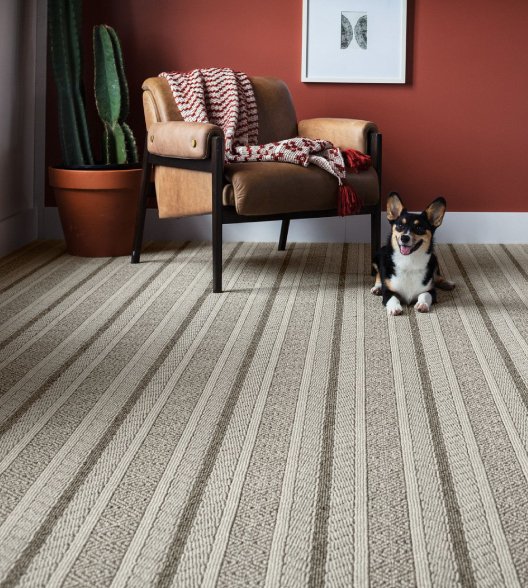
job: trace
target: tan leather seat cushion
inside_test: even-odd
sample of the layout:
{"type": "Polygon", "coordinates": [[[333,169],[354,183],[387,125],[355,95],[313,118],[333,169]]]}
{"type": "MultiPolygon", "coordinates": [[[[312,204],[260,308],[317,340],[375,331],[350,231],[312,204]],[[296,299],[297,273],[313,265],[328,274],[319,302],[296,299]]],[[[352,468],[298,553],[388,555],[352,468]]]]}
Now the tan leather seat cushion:
{"type": "MultiPolygon", "coordinates": [[[[223,198],[225,205],[235,206],[239,215],[263,215],[336,209],[338,193],[338,183],[336,178],[324,170],[312,165],[307,168],[293,164],[270,162],[249,162],[226,165],[226,177],[229,183],[224,187],[223,198]]],[[[377,173],[371,168],[364,172],[347,174],[346,183],[353,187],[364,205],[372,205],[378,203],[379,196],[377,173]]]]}

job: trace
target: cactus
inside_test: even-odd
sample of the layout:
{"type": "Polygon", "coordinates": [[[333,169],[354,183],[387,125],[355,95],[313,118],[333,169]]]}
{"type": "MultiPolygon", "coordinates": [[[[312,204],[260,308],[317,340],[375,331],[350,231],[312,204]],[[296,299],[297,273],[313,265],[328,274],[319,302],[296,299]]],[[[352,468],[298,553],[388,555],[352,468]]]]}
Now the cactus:
{"type": "MultiPolygon", "coordinates": [[[[48,9],[49,32],[51,60],[58,93],[59,132],[63,164],[67,166],[94,165],[94,160],[87,126],[82,79],[82,56],[80,38],[81,0],[49,0],[48,9]]],[[[106,25],[97,25],[93,33],[95,65],[94,78],[96,105],[99,115],[103,122],[103,159],[105,164],[136,164],[138,160],[136,143],[132,130],[125,122],[129,109],[129,99],[128,88],[124,72],[123,61],[119,40],[114,30],[106,25]]]]}
{"type": "Polygon", "coordinates": [[[80,0],[49,0],[49,23],[51,60],[57,88],[59,117],[59,132],[63,162],[67,165],[86,165],[93,164],[93,158],[89,137],[84,104],[82,85],[82,58],[80,46],[80,20],[81,4],[80,0]]]}
{"type": "Polygon", "coordinates": [[[93,37],[95,73],[94,77],[95,93],[97,110],[104,125],[103,144],[103,151],[105,163],[136,163],[138,160],[136,143],[132,131],[125,121],[129,110],[129,98],[128,87],[124,73],[123,60],[119,41],[114,29],[106,25],[96,25],[93,32],[93,37]]]}

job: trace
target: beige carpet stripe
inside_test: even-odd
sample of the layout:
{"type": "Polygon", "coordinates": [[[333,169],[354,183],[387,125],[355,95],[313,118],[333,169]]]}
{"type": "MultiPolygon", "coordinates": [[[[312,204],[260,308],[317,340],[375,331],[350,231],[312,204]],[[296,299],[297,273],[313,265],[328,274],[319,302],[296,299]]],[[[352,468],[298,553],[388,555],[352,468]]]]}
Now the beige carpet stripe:
{"type": "Polygon", "coordinates": [[[388,317],[379,297],[370,294],[368,245],[312,244],[278,252],[273,244],[224,244],[224,294],[211,294],[210,244],[188,244],[175,256],[175,245],[149,247],[139,267],[123,259],[83,259],[60,254],[62,243],[38,243],[0,260],[0,336],[7,344],[0,349],[0,417],[0,557],[0,586],[213,586],[233,588],[251,586],[528,586],[528,246],[440,245],[436,249],[444,275],[458,284],[454,292],[441,292],[430,314],[418,314],[408,306],[401,317],[388,317]]]}
{"type": "Polygon", "coordinates": [[[467,293],[463,300],[468,302],[463,306],[462,291],[455,301],[461,318],[488,384],[492,392],[494,400],[525,476],[528,481],[528,455],[525,442],[521,436],[526,432],[525,408],[520,402],[512,413],[508,409],[508,401],[512,399],[511,393],[506,400],[504,392],[508,390],[515,394],[519,390],[515,385],[516,380],[522,381],[511,360],[490,319],[473,287],[456,251],[451,246],[444,253],[448,259],[452,255],[452,264],[457,267],[467,289],[467,293]],[[469,304],[469,300],[473,301],[474,305],[469,304]]]}
{"type": "Polygon", "coordinates": [[[15,337],[24,331],[25,326],[30,327],[37,320],[50,312],[54,315],[61,311],[62,307],[55,308],[56,300],[61,298],[63,293],[70,291],[76,297],[82,295],[83,289],[79,293],[75,287],[75,281],[79,280],[79,286],[83,286],[87,282],[91,280],[97,284],[101,283],[100,278],[97,274],[101,272],[109,278],[119,271],[123,266],[122,262],[115,260],[97,260],[95,272],[91,264],[81,264],[79,268],[71,273],[68,281],[60,282],[49,290],[45,290],[38,298],[23,302],[19,310],[15,308],[8,308],[4,311],[10,316],[4,321],[5,329],[1,336],[6,345],[15,337]],[[98,280],[93,279],[96,275],[98,280]],[[84,279],[88,276],[88,280],[84,279]]]}
{"type": "MultiPolygon", "coordinates": [[[[97,562],[102,556],[105,562],[103,573],[110,581],[117,571],[125,552],[125,546],[129,544],[144,513],[144,509],[151,497],[150,493],[145,495],[141,503],[126,507],[127,488],[134,492],[136,488],[150,487],[153,495],[157,484],[161,480],[174,448],[180,440],[187,422],[198,400],[202,394],[202,385],[206,387],[208,378],[216,365],[215,358],[222,352],[224,339],[222,329],[219,336],[201,337],[201,342],[181,376],[175,389],[169,398],[169,407],[165,407],[156,422],[154,430],[154,445],[141,456],[142,448],[138,459],[135,458],[123,481],[125,495],[120,496],[120,488],[116,489],[117,499],[112,498],[112,502],[94,531],[84,551],[72,570],[72,577],[83,578],[83,566],[93,557],[97,562]],[[110,542],[110,537],[115,535],[114,513],[124,509],[129,511],[126,519],[128,525],[120,525],[119,532],[121,538],[119,542],[110,542]],[[156,455],[156,459],[152,460],[152,455],[156,455]]],[[[232,325],[238,317],[238,305],[228,305],[224,304],[212,323],[215,334],[226,325],[232,325]]],[[[235,296],[244,301],[248,294],[247,285],[253,285],[258,265],[248,264],[248,269],[236,283],[237,290],[241,288],[240,292],[235,291],[228,296],[229,300],[235,296]]],[[[208,294],[200,312],[202,316],[199,320],[200,327],[209,316],[211,308],[218,302],[218,296],[208,294]]],[[[179,365],[182,357],[168,357],[165,369],[159,374],[168,379],[175,377],[170,366],[179,365]]],[[[196,331],[188,339],[187,344],[194,344],[196,331]]],[[[226,271],[226,282],[229,275],[226,271]]]]}
{"type": "Polygon", "coordinates": [[[480,278],[486,287],[490,284],[474,257],[460,246],[456,249],[450,246],[454,258],[465,280],[466,285],[481,316],[486,329],[490,336],[492,344],[488,348],[494,347],[493,352],[488,359],[497,375],[501,380],[503,391],[507,387],[513,391],[516,389],[525,410],[528,410],[528,389],[526,385],[527,376],[522,375],[527,371],[516,364],[515,358],[519,350],[523,352],[519,364],[526,367],[526,352],[527,345],[518,330],[509,317],[500,300],[490,288],[477,290],[474,283],[480,278]],[[501,317],[510,329],[500,329],[498,317],[495,312],[495,304],[498,308],[501,317]],[[487,308],[485,294],[490,296],[494,303],[487,308]],[[513,336],[515,343],[507,345],[513,336]]]}
{"type": "MultiPolygon", "coordinates": [[[[506,254],[510,261],[516,268],[526,281],[528,281],[528,273],[525,268],[519,261],[515,255],[510,251],[509,247],[505,245],[501,245],[501,248],[505,254],[506,254]]],[[[528,262],[528,255],[520,247],[516,250],[520,252],[525,262],[528,262]]],[[[491,253],[495,248],[488,246],[488,249],[491,253]]]]}
{"type": "MultiPolygon", "coordinates": [[[[355,391],[356,396],[355,409],[355,429],[356,433],[355,452],[355,491],[354,534],[353,585],[357,587],[369,586],[368,526],[368,481],[367,458],[368,453],[366,427],[366,382],[365,345],[364,334],[366,326],[365,321],[365,308],[364,301],[366,286],[362,274],[358,274],[356,301],[356,358],[355,391]]],[[[361,245],[358,261],[359,269],[365,265],[365,246],[361,245]]],[[[348,344],[347,338],[344,344],[348,344]]]]}
{"type": "MultiPolygon", "coordinates": [[[[158,276],[162,278],[159,284],[153,280],[147,289],[143,290],[144,297],[137,300],[138,311],[128,319],[126,324],[94,358],[86,370],[81,373],[50,406],[21,438],[15,444],[0,462],[0,474],[4,471],[43,427],[47,424],[49,420],[79,387],[82,382],[103,362],[107,359],[109,354],[129,332],[170,285],[194,257],[190,257],[178,265],[176,269],[171,270],[172,274],[168,280],[163,277],[162,272],[168,266],[161,266],[158,276]]],[[[188,287],[175,302],[174,309],[178,310],[178,304],[183,303],[184,298],[205,273],[205,266],[191,282],[188,287]]],[[[138,351],[133,360],[126,367],[130,370],[148,346],[147,341],[138,351]]],[[[114,387],[119,386],[127,372],[123,370],[115,381],[114,387]]],[[[9,446],[9,434],[13,431],[7,431],[2,440],[3,446],[9,446]]],[[[170,320],[168,315],[165,320],[164,325],[170,320]]]]}
{"type": "MultiPolygon", "coordinates": [[[[107,280],[125,266],[124,260],[108,259],[69,258],[77,260],[74,266],[79,265],[78,270],[66,271],[64,276],[59,276],[59,283],[52,287],[46,287],[43,294],[39,295],[40,289],[31,289],[33,295],[29,298],[18,301],[20,306],[6,309],[9,315],[13,317],[17,325],[4,340],[3,354],[10,360],[0,364],[0,369],[15,359],[13,352],[17,351],[19,356],[21,345],[27,347],[43,337],[44,333],[50,331],[52,327],[76,309],[89,295],[84,287],[88,282],[97,280],[100,288],[106,280],[100,276],[107,274],[107,280]],[[23,308],[26,312],[18,312],[19,308],[23,308]],[[94,264],[95,268],[91,269],[94,264]]],[[[147,261],[150,257],[148,249],[144,253],[147,261]]],[[[95,291],[88,288],[89,293],[95,291]]],[[[5,335],[10,331],[6,330],[5,335]]]]}
{"type": "MultiPolygon", "coordinates": [[[[308,251],[307,247],[292,284],[289,290],[289,295],[283,306],[282,318],[274,341],[267,341],[256,350],[255,361],[260,364],[267,364],[262,378],[258,383],[259,392],[255,402],[242,447],[238,457],[238,462],[232,480],[221,519],[218,526],[203,578],[202,582],[204,586],[216,584],[226,549],[230,533],[237,510],[250,461],[255,445],[265,407],[288,327],[301,281],[308,258],[308,251]]],[[[266,307],[268,318],[272,308],[273,302],[270,298],[269,312],[266,307]]],[[[244,377],[250,382],[251,374],[249,369],[244,377]]],[[[256,387],[255,379],[252,387],[256,387]]]]}
{"type": "Polygon", "coordinates": [[[1,272],[0,283],[0,295],[19,284],[24,280],[28,278],[33,279],[33,274],[45,267],[54,262],[65,254],[64,246],[59,243],[49,248],[45,248],[35,256],[30,256],[27,262],[19,265],[12,264],[11,268],[6,268],[1,272]]]}
{"type": "Polygon", "coordinates": [[[50,240],[48,241],[34,241],[0,258],[0,269],[4,275],[14,267],[20,267],[24,259],[34,257],[37,255],[37,250],[40,251],[43,249],[49,249],[59,244],[59,241],[54,241],[50,240]]]}
{"type": "Polygon", "coordinates": [[[438,398],[437,407],[442,421],[450,423],[449,429],[444,436],[447,450],[448,463],[452,465],[454,478],[457,483],[457,491],[468,530],[468,539],[471,539],[470,533],[474,533],[474,550],[479,549],[483,543],[482,538],[484,530],[488,531],[493,544],[481,552],[481,558],[475,572],[479,581],[484,574],[491,580],[495,576],[486,570],[496,555],[501,573],[492,581],[505,582],[509,587],[518,585],[517,575],[495,500],[459,384],[448,350],[448,345],[443,333],[437,312],[433,312],[427,317],[418,321],[421,339],[428,368],[431,374],[430,383],[434,394],[432,400],[438,398]],[[481,507],[486,520],[482,521],[476,515],[481,507]],[[494,553],[491,558],[487,550],[491,548],[494,553]]]}
{"type": "MultiPolygon", "coordinates": [[[[108,260],[75,283],[76,274],[68,275],[68,283],[74,282],[57,300],[52,300],[48,297],[42,309],[23,322],[17,320],[18,325],[3,341],[3,355],[7,358],[0,363],[0,369],[10,364],[29,347],[44,336],[45,332],[51,330],[65,315],[57,306],[70,297],[78,295],[78,290],[85,284],[107,268],[112,263],[108,260]],[[55,320],[50,317],[55,314],[55,320]],[[39,337],[34,337],[37,332],[39,337]]],[[[76,305],[71,299],[65,308],[66,313],[72,312],[76,305]]],[[[60,283],[57,287],[57,291],[63,290],[60,283]]],[[[28,307],[33,308],[32,302],[28,307]]],[[[115,271],[119,270],[116,266],[115,271]]]]}
{"type": "MultiPolygon", "coordinates": [[[[420,386],[424,397],[426,416],[432,440],[432,446],[437,469],[439,473],[436,485],[441,487],[452,549],[447,550],[442,559],[454,556],[457,567],[457,579],[465,586],[476,586],[475,571],[472,566],[471,561],[470,548],[467,543],[471,538],[469,525],[470,521],[463,517],[459,497],[455,486],[454,475],[451,469],[445,438],[455,433],[443,430],[435,397],[440,392],[433,390],[430,373],[425,358],[424,344],[421,337],[416,313],[411,311],[409,315],[410,327],[410,333],[414,348],[414,356],[417,362],[420,386]]],[[[455,577],[448,577],[436,573],[435,580],[442,584],[455,583],[455,577]]],[[[476,518],[481,516],[480,500],[473,504],[472,516],[476,518]]],[[[489,572],[491,577],[495,570],[493,566],[491,570],[483,569],[484,573],[489,572]]],[[[429,320],[428,316],[419,318],[421,323],[429,320]]],[[[445,564],[439,563],[438,570],[445,569],[445,564]]],[[[471,482],[471,477],[465,480],[468,487],[471,482]]],[[[467,492],[468,488],[458,489],[462,492],[467,492]]]]}
{"type": "MultiPolygon", "coordinates": [[[[172,584],[200,585],[225,510],[230,491],[247,439],[262,385],[269,367],[270,355],[278,335],[287,301],[293,288],[298,288],[295,282],[297,267],[303,272],[315,256],[313,247],[308,251],[305,247],[298,251],[294,250],[287,267],[292,269],[285,273],[279,287],[274,283],[268,285],[262,294],[266,296],[258,306],[265,312],[259,319],[258,328],[246,342],[242,350],[233,353],[238,359],[234,374],[221,386],[222,400],[215,409],[215,413],[221,415],[213,431],[206,430],[207,439],[217,438],[218,444],[214,449],[208,445],[207,453],[202,466],[204,472],[206,464],[210,471],[199,506],[193,516],[192,526],[188,522],[183,528],[188,528],[186,545],[177,546],[176,554],[181,553],[172,584]],[[270,288],[277,288],[273,305],[265,292],[270,288]],[[220,438],[220,423],[224,436],[220,438]]],[[[201,459],[195,448],[189,452],[185,461],[201,459]]],[[[181,475],[187,475],[188,469],[181,469],[181,475]]],[[[188,493],[188,502],[192,495],[188,493]]]]}
{"type": "MultiPolygon", "coordinates": [[[[526,291],[526,287],[528,282],[528,274],[519,265],[517,261],[513,262],[510,256],[512,254],[504,247],[498,248],[487,245],[486,249],[488,253],[493,259],[500,270],[502,275],[506,277],[508,284],[504,284],[504,290],[507,290],[511,297],[511,291],[508,285],[514,290],[517,296],[525,307],[528,308],[528,295],[526,291]]],[[[494,287],[498,280],[496,278],[493,282],[494,287]]],[[[522,311],[522,307],[518,310],[522,311]]]]}
{"type": "Polygon", "coordinates": [[[68,269],[70,275],[72,272],[70,266],[74,265],[71,257],[59,254],[44,264],[37,270],[33,272],[28,276],[12,283],[3,290],[0,294],[5,294],[0,302],[0,309],[13,301],[17,298],[33,290],[38,286],[43,287],[42,283],[51,278],[56,282],[56,274],[66,273],[64,269],[68,269]],[[62,269],[63,272],[57,271],[62,269]],[[8,294],[5,290],[9,290],[8,294]]]}
{"type": "MultiPolygon", "coordinates": [[[[91,437],[97,439],[97,428],[104,434],[89,452],[72,480],[64,476],[64,480],[67,484],[62,492],[61,499],[49,503],[53,507],[46,513],[46,519],[40,527],[40,532],[33,536],[32,540],[24,550],[22,556],[18,561],[18,565],[12,568],[8,579],[19,576],[37,550],[45,540],[50,531],[51,525],[50,521],[55,521],[62,512],[65,506],[73,497],[79,486],[80,479],[85,478],[120,425],[133,406],[146,385],[169,354],[175,342],[187,328],[194,316],[201,308],[204,298],[207,294],[212,282],[208,282],[207,289],[202,296],[194,303],[194,312],[190,313],[153,363],[136,386],[131,395],[128,386],[123,389],[125,404],[121,406],[118,401],[113,403],[118,409],[117,415],[108,412],[108,405],[103,418],[99,417],[101,421],[109,421],[110,426],[102,428],[100,422],[93,422],[91,437]]],[[[85,418],[83,425],[76,430],[76,435],[69,438],[68,443],[64,445],[40,477],[39,481],[33,485],[30,491],[26,493],[0,529],[0,538],[9,532],[13,520],[26,514],[26,504],[29,509],[37,496],[47,484],[47,477],[57,474],[57,467],[62,461],[62,454],[69,455],[69,462],[74,462],[73,453],[69,451],[71,446],[82,437],[84,443],[83,435],[89,424],[85,418]]],[[[234,281],[244,267],[241,262],[235,274],[234,281]]],[[[36,503],[37,509],[45,507],[41,499],[36,503]]],[[[56,493],[61,489],[56,487],[52,490],[56,493]]],[[[213,313],[208,320],[213,321],[213,313]]],[[[208,330],[204,326],[203,335],[208,330]]],[[[67,463],[69,467],[76,464],[67,463]]],[[[14,549],[11,545],[9,553],[14,549]]],[[[217,303],[218,308],[222,305],[217,303]]],[[[90,442],[90,437],[86,443],[90,442]]]]}
{"type": "Polygon", "coordinates": [[[464,551],[467,547],[455,494],[449,481],[450,471],[444,479],[445,448],[434,410],[428,402],[431,395],[427,387],[428,381],[422,371],[423,363],[416,349],[417,344],[414,336],[418,326],[412,322],[416,317],[414,307],[404,307],[405,314],[395,322],[403,375],[406,382],[405,390],[407,414],[412,438],[412,446],[422,513],[427,512],[423,519],[425,540],[428,548],[428,566],[432,584],[448,585],[456,582],[457,568],[467,582],[471,581],[471,573],[465,574],[468,558],[464,558],[464,551]],[[459,539],[461,559],[453,547],[455,539],[459,539]]]}
{"type": "MultiPolygon", "coordinates": [[[[239,342],[242,330],[248,326],[248,315],[256,300],[262,296],[259,291],[265,282],[266,301],[261,313],[255,316],[256,322],[251,330],[251,340],[254,341],[260,337],[266,318],[266,308],[270,308],[277,293],[277,281],[282,280],[291,252],[286,257],[282,256],[282,267],[278,274],[267,274],[264,267],[249,295],[244,301],[244,305],[234,329],[223,352],[220,364],[224,365],[229,359],[231,376],[218,390],[218,380],[223,374],[221,369],[215,369],[208,383],[208,394],[194,412],[171,459],[157,490],[163,489],[164,496],[152,501],[151,518],[147,510],[134,539],[138,551],[149,547],[139,543],[140,536],[144,542],[148,540],[148,535],[156,537],[159,533],[150,530],[157,520],[164,521],[164,514],[155,510],[163,506],[170,507],[165,497],[171,492],[172,476],[175,481],[178,474],[192,480],[184,471],[179,469],[189,445],[194,439],[205,405],[213,391],[220,392],[220,398],[225,398],[222,407],[218,407],[220,414],[208,436],[207,448],[204,455],[194,457],[193,464],[201,464],[194,473],[194,479],[208,479],[224,434],[241,389],[240,374],[244,372],[244,365],[251,362],[251,357],[241,364],[231,362],[234,348],[239,342]],[[222,395],[222,387],[228,384],[228,388],[222,395]],[[269,283],[270,277],[275,282],[269,283]]],[[[201,500],[191,498],[195,493],[204,491],[203,485],[195,483],[184,493],[178,491],[178,495],[185,495],[185,500],[177,505],[171,503],[170,508],[171,525],[170,534],[167,538],[168,552],[164,558],[165,562],[160,562],[158,572],[157,583],[169,583],[181,557],[184,544],[179,543],[184,535],[188,534],[197,514],[196,508],[201,500]]],[[[118,573],[115,583],[127,582],[126,576],[120,579],[118,573]]],[[[249,344],[249,355],[255,352],[249,344]]],[[[121,570],[128,564],[124,560],[121,570]]]]}
{"type": "MultiPolygon", "coordinates": [[[[461,249],[464,253],[464,263],[468,266],[471,281],[480,299],[489,297],[494,304],[487,304],[489,318],[498,338],[503,344],[504,350],[511,359],[508,364],[513,363],[516,373],[514,377],[516,384],[519,388],[520,396],[528,410],[528,393],[522,394],[523,389],[527,391],[528,373],[528,344],[516,325],[502,301],[501,290],[496,291],[485,274],[482,265],[482,259],[480,262],[467,246],[461,249]]],[[[496,272],[499,268],[494,265],[492,271],[496,272]]]]}
{"type": "MultiPolygon", "coordinates": [[[[165,406],[167,401],[183,371],[187,367],[188,362],[179,363],[179,370],[175,372],[162,391],[141,428],[125,453],[88,516],[78,531],[74,541],[52,577],[50,581],[61,583],[83,547],[86,541],[123,478],[159,414],[165,406]]],[[[247,313],[242,313],[221,355],[197,405],[194,414],[201,416],[208,400],[215,387],[218,378],[225,366],[229,351],[235,342],[247,317],[247,313]]],[[[209,273],[210,269],[206,265],[204,269],[209,273]]],[[[194,427],[195,429],[198,421],[195,417],[194,427]]],[[[246,304],[249,310],[251,304],[246,304]]],[[[193,420],[191,416],[189,423],[193,420]]]]}
{"type": "MultiPolygon", "coordinates": [[[[82,355],[85,350],[85,346],[96,339],[101,329],[104,330],[106,325],[110,323],[107,313],[111,313],[111,317],[122,312],[120,302],[123,296],[131,296],[130,292],[137,293],[141,288],[141,280],[148,280],[149,276],[156,270],[152,267],[146,266],[141,268],[137,274],[132,274],[122,283],[118,285],[102,304],[99,299],[103,292],[100,288],[100,284],[94,285],[91,289],[90,295],[97,291],[98,296],[85,302],[82,309],[83,313],[88,309],[89,313],[83,317],[76,327],[68,330],[68,335],[62,339],[58,345],[52,345],[45,349],[44,355],[37,356],[37,361],[33,360],[29,369],[25,370],[25,375],[16,382],[6,393],[5,402],[10,398],[18,396],[20,390],[28,391],[43,385],[46,381],[58,377],[64,365],[64,355],[69,356],[69,362],[74,363],[76,358],[82,355]]],[[[19,357],[14,357],[15,361],[10,363],[10,369],[17,368],[22,362],[15,362],[19,357]]],[[[31,347],[28,347],[26,355],[21,357],[21,361],[31,356],[31,347]]],[[[75,315],[71,321],[76,321],[75,315]]],[[[114,288],[113,283],[110,287],[114,288]]]]}
{"type": "Polygon", "coordinates": [[[310,568],[311,542],[307,541],[306,517],[312,518],[315,514],[316,494],[314,480],[319,466],[320,438],[324,401],[322,392],[325,388],[328,374],[328,363],[330,344],[330,333],[325,333],[333,323],[328,322],[329,313],[335,304],[336,291],[329,295],[330,286],[337,284],[336,264],[340,259],[343,250],[342,246],[329,246],[316,301],[311,330],[300,388],[282,485],[281,495],[270,552],[265,582],[266,586],[276,586],[308,582],[310,568]],[[292,562],[298,555],[297,564],[304,563],[293,567],[292,562]],[[310,485],[305,484],[306,476],[313,481],[310,485]],[[315,390],[321,392],[318,399],[314,398],[315,390]],[[317,425],[310,418],[312,414],[315,420],[321,418],[317,425]],[[297,518],[296,512],[303,511],[301,516],[297,518]],[[304,531],[303,541],[298,540],[304,531]],[[315,424],[318,434],[312,428],[315,424]],[[309,452],[309,460],[305,454],[309,452]]]}
{"type": "Polygon", "coordinates": [[[363,269],[365,258],[365,248],[363,244],[350,244],[348,252],[340,350],[338,386],[336,401],[336,410],[333,479],[330,506],[328,516],[328,548],[326,570],[326,581],[328,585],[354,585],[355,566],[365,567],[365,573],[368,578],[368,548],[366,534],[359,538],[359,533],[365,532],[367,523],[363,517],[366,513],[366,500],[358,494],[358,488],[366,479],[366,454],[359,456],[356,451],[357,445],[364,443],[364,400],[365,384],[364,329],[358,330],[364,323],[363,269]],[[366,557],[357,563],[357,551],[366,557]]]}
{"type": "MultiPolygon", "coordinates": [[[[444,331],[451,362],[467,409],[467,413],[478,447],[508,545],[521,582],[523,577],[528,579],[528,561],[519,555],[524,548],[528,532],[528,511],[526,480],[510,440],[508,432],[497,408],[493,392],[489,386],[467,333],[463,326],[455,301],[460,297],[466,308],[470,308],[471,302],[464,302],[464,284],[457,272],[457,265],[452,261],[452,265],[445,268],[445,275],[457,280],[457,288],[453,294],[444,294],[450,298],[435,306],[435,312],[444,331]]],[[[447,245],[439,248],[449,256],[447,245]]],[[[480,486],[483,501],[485,504],[484,494],[480,486]]]]}
{"type": "Polygon", "coordinates": [[[429,555],[426,538],[418,477],[414,460],[414,453],[411,426],[407,404],[406,383],[404,376],[397,324],[398,317],[388,317],[388,327],[392,359],[398,418],[401,440],[403,463],[406,483],[411,535],[417,584],[424,587],[432,585],[429,564],[429,555]]]}
{"type": "MultiPolygon", "coordinates": [[[[264,411],[256,444],[253,451],[237,511],[226,550],[217,584],[229,588],[236,586],[246,587],[255,578],[264,578],[266,572],[280,498],[291,432],[295,416],[298,393],[301,383],[320,283],[327,255],[327,247],[315,244],[311,250],[294,305],[264,411]],[[259,519],[255,518],[255,505],[258,505],[259,519]]],[[[272,315],[273,321],[278,330],[281,316],[272,315]]],[[[279,307],[285,305],[278,301],[279,307]]]]}
{"type": "MultiPolygon", "coordinates": [[[[132,572],[136,559],[143,548],[158,514],[158,510],[163,504],[168,493],[175,474],[193,437],[208,400],[215,388],[216,383],[222,372],[221,368],[226,362],[246,319],[251,306],[248,300],[252,301],[258,292],[254,290],[248,296],[241,314],[237,312],[238,320],[230,334],[222,355],[206,385],[205,392],[196,406],[175,449],[160,481],[146,509],[125,557],[114,579],[114,585],[121,585],[127,583],[128,575],[132,572]]],[[[228,291],[221,295],[215,297],[216,302],[215,309],[223,304],[228,296],[228,291]]],[[[264,267],[260,273],[259,282],[265,277],[268,267],[264,267]]],[[[202,336],[206,335],[212,322],[208,322],[202,336]]],[[[231,289],[234,285],[233,280],[225,289],[231,289]]],[[[193,359],[191,354],[189,359],[193,359]]]]}
{"type": "MultiPolygon", "coordinates": [[[[399,416],[394,379],[394,367],[392,358],[387,314],[378,296],[374,296],[367,290],[364,299],[366,318],[365,340],[366,390],[365,398],[366,408],[368,511],[369,580],[372,586],[399,585],[417,585],[408,502],[408,491],[405,475],[405,464],[402,451],[402,436],[399,426],[399,416]]],[[[365,275],[370,276],[371,267],[370,258],[366,256],[365,275]]],[[[373,278],[367,281],[369,286],[373,285],[373,278]]]]}
{"type": "MultiPolygon", "coordinates": [[[[484,333],[489,333],[483,317],[481,319],[484,328],[481,327],[473,311],[470,316],[471,307],[470,300],[472,299],[470,287],[468,285],[468,294],[464,295],[461,291],[464,286],[460,283],[455,303],[463,325],[468,335],[470,343],[477,358],[487,383],[492,393],[495,404],[503,423],[520,466],[526,479],[528,480],[528,455],[525,447],[520,437],[512,416],[509,412],[501,391],[503,386],[508,384],[501,375],[496,373],[489,364],[489,359],[483,349],[483,342],[487,341],[484,333]]],[[[467,275],[463,267],[455,256],[456,252],[448,250],[439,251],[439,257],[444,258],[458,269],[460,278],[465,281],[464,275],[467,275]],[[454,253],[453,258],[450,253],[454,253]]],[[[478,306],[475,307],[478,313],[478,306]]]]}
{"type": "MultiPolygon", "coordinates": [[[[317,343],[323,311],[323,304],[327,283],[327,267],[322,270],[321,282],[317,292],[311,330],[308,342],[304,364],[304,368],[297,398],[297,402],[288,451],[275,527],[271,545],[265,582],[266,587],[277,586],[281,585],[282,567],[284,563],[283,555],[289,530],[290,516],[294,498],[295,486],[304,428],[309,392],[317,348],[317,343]]],[[[328,256],[325,261],[325,267],[328,262],[328,256]]]]}
{"type": "MultiPolygon", "coordinates": [[[[169,265],[172,259],[172,255],[160,266],[147,274],[145,283],[138,282],[135,288],[125,299],[125,304],[118,305],[117,302],[124,293],[125,285],[107,299],[108,305],[107,310],[113,311],[108,318],[103,312],[105,307],[100,308],[98,315],[106,319],[102,324],[97,326],[86,340],[82,341],[81,345],[67,360],[63,362],[63,352],[67,349],[70,342],[79,336],[86,321],[64,341],[63,345],[50,354],[57,361],[56,368],[38,388],[32,394],[28,376],[21,378],[21,384],[15,386],[4,396],[4,404],[0,412],[0,418],[2,422],[0,426],[0,434],[4,433],[45,394],[50,391],[57,380],[72,372],[74,374],[70,386],[73,390],[92,370],[92,361],[86,361],[89,356],[88,352],[94,343],[103,347],[100,352],[96,351],[93,358],[96,364],[103,360],[107,349],[112,349],[112,337],[109,328],[120,318],[126,315],[136,299],[143,295],[143,290],[149,286],[169,265]],[[30,395],[25,399],[19,392],[21,388],[30,395]],[[79,358],[84,363],[84,367],[77,368],[79,358]],[[106,347],[107,337],[110,338],[110,347],[106,347]]],[[[38,367],[48,367],[43,359],[35,368],[33,375],[38,372],[38,367]]],[[[141,275],[146,272],[137,272],[141,275]]],[[[127,284],[134,280],[130,279],[127,284]]]]}
{"type": "Polygon", "coordinates": [[[312,588],[324,585],[327,564],[328,526],[328,516],[330,508],[333,479],[334,449],[334,437],[339,370],[340,348],[341,342],[345,284],[348,253],[348,244],[344,244],[342,253],[337,288],[337,297],[332,330],[332,344],[330,352],[329,373],[325,393],[325,402],[323,423],[321,455],[319,465],[317,496],[312,538],[312,547],[308,585],[312,588]]]}

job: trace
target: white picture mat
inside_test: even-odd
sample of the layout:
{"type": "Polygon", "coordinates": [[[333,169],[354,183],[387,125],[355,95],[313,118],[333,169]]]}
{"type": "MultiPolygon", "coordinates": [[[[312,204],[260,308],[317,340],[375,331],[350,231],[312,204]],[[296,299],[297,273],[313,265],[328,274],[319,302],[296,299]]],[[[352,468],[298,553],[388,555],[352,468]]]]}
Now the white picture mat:
{"type": "Polygon", "coordinates": [[[303,0],[303,38],[302,81],[311,82],[355,82],[378,83],[405,83],[405,77],[407,0],[303,0]],[[341,16],[342,12],[367,13],[367,49],[361,49],[354,40],[347,49],[341,49],[341,16]]]}

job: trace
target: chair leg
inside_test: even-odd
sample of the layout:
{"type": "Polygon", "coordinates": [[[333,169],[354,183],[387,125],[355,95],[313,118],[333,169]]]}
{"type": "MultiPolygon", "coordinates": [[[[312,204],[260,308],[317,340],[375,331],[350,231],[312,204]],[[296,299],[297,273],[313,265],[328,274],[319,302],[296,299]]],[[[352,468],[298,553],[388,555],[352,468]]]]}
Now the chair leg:
{"type": "Polygon", "coordinates": [[[213,293],[222,293],[222,252],[223,230],[223,206],[222,199],[223,177],[223,140],[219,137],[214,136],[212,140],[212,227],[213,287],[213,293]]]}
{"type": "Polygon", "coordinates": [[[150,185],[151,166],[148,161],[148,149],[145,147],[143,162],[143,169],[141,187],[139,195],[134,239],[132,247],[131,263],[139,263],[142,245],[145,220],[147,203],[147,198],[150,185]]]}
{"type": "Polygon", "coordinates": [[[213,211],[213,228],[212,245],[213,267],[213,293],[222,293],[222,228],[221,216],[220,219],[215,218],[216,214],[213,211]]]}
{"type": "MultiPolygon", "coordinates": [[[[371,258],[372,260],[380,248],[381,242],[380,243],[381,231],[381,205],[382,204],[378,203],[375,208],[373,212],[371,212],[371,258]]],[[[377,273],[372,268],[371,272],[373,276],[377,273]]]]}
{"type": "Polygon", "coordinates": [[[289,229],[290,219],[283,219],[281,225],[280,235],[279,239],[278,250],[280,251],[284,251],[286,247],[287,238],[289,229]]]}

